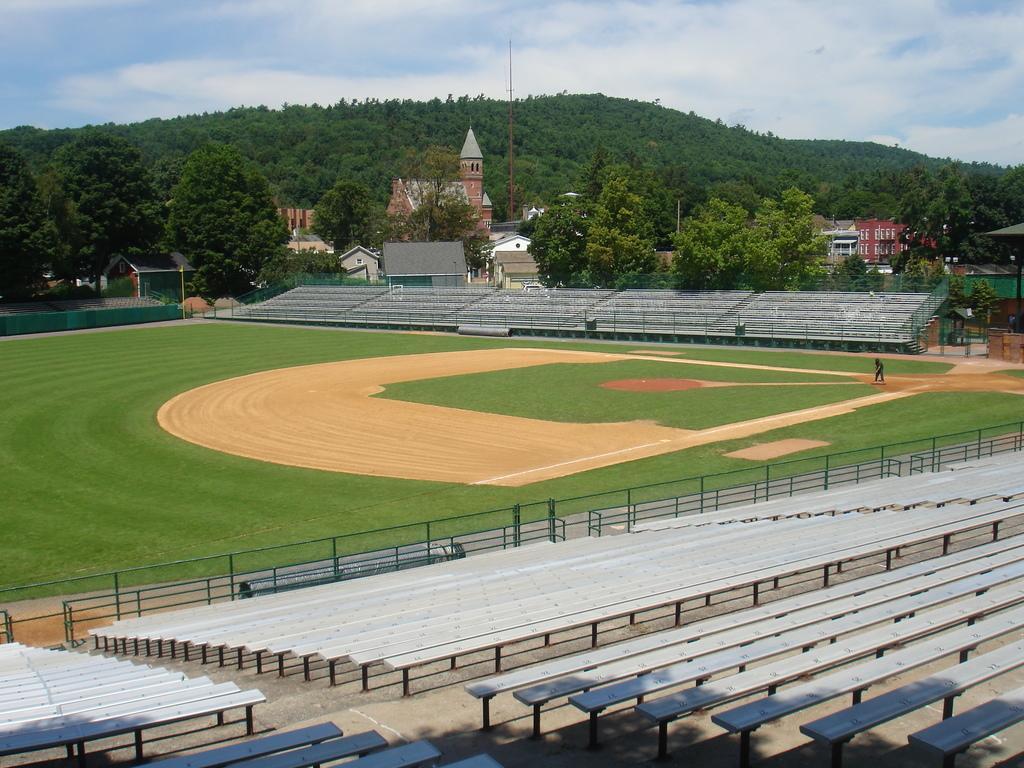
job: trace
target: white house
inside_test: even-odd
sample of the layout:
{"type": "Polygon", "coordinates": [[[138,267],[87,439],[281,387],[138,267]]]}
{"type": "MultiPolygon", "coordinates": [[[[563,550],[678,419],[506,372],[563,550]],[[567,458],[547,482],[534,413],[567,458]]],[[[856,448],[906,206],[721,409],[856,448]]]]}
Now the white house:
{"type": "Polygon", "coordinates": [[[380,257],[363,246],[356,246],[340,255],[339,260],[342,267],[346,272],[348,277],[364,279],[371,281],[377,281],[380,270],[380,257]]]}
{"type": "Polygon", "coordinates": [[[510,234],[494,242],[492,248],[492,257],[494,266],[493,275],[494,284],[498,287],[508,289],[517,289],[522,287],[524,281],[533,281],[537,279],[538,269],[536,264],[529,252],[530,238],[517,234],[510,234]]]}

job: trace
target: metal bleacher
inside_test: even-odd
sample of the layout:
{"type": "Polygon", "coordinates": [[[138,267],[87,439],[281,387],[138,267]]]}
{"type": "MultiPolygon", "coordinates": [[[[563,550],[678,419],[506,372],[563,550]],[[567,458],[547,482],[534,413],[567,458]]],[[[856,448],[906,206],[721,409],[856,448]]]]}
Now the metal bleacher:
{"type": "MultiPolygon", "coordinates": [[[[241,768],[312,768],[342,760],[356,768],[408,768],[418,766],[435,766],[442,753],[429,741],[419,740],[392,747],[377,731],[369,731],[347,736],[334,724],[328,722],[253,739],[242,743],[209,749],[179,757],[161,760],[156,764],[161,768],[226,768],[230,766],[241,768]]],[[[487,755],[478,755],[449,765],[465,768],[502,768],[499,764],[487,755]]]]}
{"type": "Polygon", "coordinates": [[[832,346],[908,348],[916,342],[912,319],[924,309],[936,311],[939,298],[923,293],[785,292],[644,290],[632,289],[624,291],[551,288],[514,291],[480,287],[441,287],[317,285],[302,285],[264,301],[235,308],[229,315],[238,319],[377,327],[455,329],[462,327],[506,330],[510,333],[556,334],[610,338],[701,339],[728,342],[743,337],[751,342],[832,346]]]}
{"type": "MultiPolygon", "coordinates": [[[[411,694],[411,670],[471,655],[477,663],[492,657],[494,673],[468,682],[465,690],[481,703],[484,729],[490,727],[491,701],[506,694],[532,710],[534,734],[540,735],[542,708],[563,700],[589,720],[590,745],[597,746],[599,723],[608,713],[626,708],[658,728],[658,755],[667,756],[671,724],[712,710],[710,722],[738,735],[741,766],[749,761],[754,730],[843,696],[853,696],[852,708],[826,718],[812,714],[802,732],[829,745],[835,766],[842,761],[842,745],[855,735],[942,699],[950,716],[954,697],[1024,666],[1024,536],[1024,487],[1013,455],[943,471],[868,482],[857,486],[648,523],[625,535],[542,543],[425,566],[412,579],[400,572],[219,605],[128,619],[91,631],[97,647],[120,654],[170,655],[181,660],[246,664],[260,672],[299,667],[308,681],[316,669],[334,685],[340,670],[368,690],[371,670],[400,673],[403,694],[411,694]],[[578,638],[589,628],[589,649],[502,669],[515,644],[560,634],[578,638]],[[657,628],[601,645],[601,628],[633,626],[637,614],[656,615],[657,628]],[[683,606],[694,611],[728,603],[730,609],[683,623],[683,606]],[[928,668],[920,681],[906,678],[928,668]]],[[[1013,721],[1013,713],[994,705],[984,712],[984,723],[1013,721]]],[[[949,736],[949,756],[967,747],[949,736]]],[[[619,723],[615,738],[629,738],[619,723]]]]}
{"type": "Polygon", "coordinates": [[[610,332],[647,332],[663,334],[715,335],[723,317],[752,295],[751,291],[704,291],[642,290],[632,289],[617,293],[597,308],[592,315],[595,330],[610,332]]]}
{"type": "Polygon", "coordinates": [[[941,302],[938,298],[919,293],[885,293],[793,291],[771,291],[752,295],[749,300],[723,313],[716,328],[719,333],[743,332],[744,337],[800,341],[815,340],[845,343],[870,342],[904,343],[908,341],[909,324],[916,311],[931,303],[933,313],[941,302]]]}
{"type": "Polygon", "coordinates": [[[1024,721],[1024,687],[1020,687],[996,697],[974,708],[948,718],[937,724],[908,735],[910,744],[920,750],[941,757],[943,768],[953,768],[956,755],[965,751],[974,743],[1024,721]]]}
{"type": "Polygon", "coordinates": [[[242,690],[232,683],[215,683],[207,678],[189,678],[180,673],[119,660],[63,651],[47,650],[11,643],[0,646],[0,756],[65,746],[69,757],[76,746],[79,765],[85,764],[85,743],[126,733],[134,733],[136,760],[142,760],[142,731],[151,728],[212,715],[222,722],[224,711],[237,708],[245,708],[247,732],[253,733],[252,709],[266,699],[259,690],[242,690]]]}
{"type": "Polygon", "coordinates": [[[138,307],[159,306],[160,302],[150,298],[119,297],[101,298],[13,303],[0,303],[0,315],[24,314],[116,309],[138,307]]]}

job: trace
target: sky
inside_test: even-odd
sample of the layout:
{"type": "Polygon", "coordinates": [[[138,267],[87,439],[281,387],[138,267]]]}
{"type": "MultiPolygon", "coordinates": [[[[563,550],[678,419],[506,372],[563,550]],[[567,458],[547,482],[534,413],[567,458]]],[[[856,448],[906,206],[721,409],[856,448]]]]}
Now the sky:
{"type": "Polygon", "coordinates": [[[294,4],[275,0],[0,0],[0,128],[28,125],[51,128],[176,116],[239,106],[332,103],[342,99],[445,98],[451,93],[506,98],[509,40],[512,45],[515,94],[600,93],[646,101],[788,138],[837,138],[895,144],[934,156],[1011,165],[1024,164],[1024,0],[592,0],[303,0],[294,4]]]}

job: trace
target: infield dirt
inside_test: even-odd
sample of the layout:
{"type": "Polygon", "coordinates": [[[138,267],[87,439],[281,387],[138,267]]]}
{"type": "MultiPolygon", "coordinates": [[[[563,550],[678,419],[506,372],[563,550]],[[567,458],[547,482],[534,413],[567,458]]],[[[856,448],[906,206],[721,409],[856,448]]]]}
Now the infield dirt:
{"type": "MultiPolygon", "coordinates": [[[[701,430],[670,428],[646,421],[618,423],[562,423],[372,397],[393,383],[558,363],[590,364],[646,358],[636,354],[623,355],[569,350],[514,348],[372,358],[273,370],[217,382],[179,394],[160,407],[157,420],[165,430],[185,440],[218,451],[274,463],[355,474],[457,483],[517,486],[720,441],[747,437],[790,425],[849,413],[859,408],[928,391],[995,391],[1024,393],[1024,379],[989,372],[893,377],[873,395],[701,430]]],[[[837,372],[650,357],[661,362],[833,374],[837,372]]],[[[855,381],[870,382],[870,375],[839,373],[855,381]]]]}

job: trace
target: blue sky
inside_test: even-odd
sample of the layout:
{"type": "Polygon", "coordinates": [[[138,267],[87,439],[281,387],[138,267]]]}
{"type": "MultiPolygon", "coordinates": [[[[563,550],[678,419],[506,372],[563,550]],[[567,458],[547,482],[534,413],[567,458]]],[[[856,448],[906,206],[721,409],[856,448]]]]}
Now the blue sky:
{"type": "Polygon", "coordinates": [[[0,129],[27,124],[48,127],[132,121],[258,104],[333,103],[342,98],[428,98],[463,94],[505,97],[507,41],[513,42],[517,93],[596,92],[645,100],[790,138],[840,138],[896,144],[937,156],[1015,165],[1024,162],[1024,0],[863,0],[849,3],[802,0],[648,0],[583,2],[567,0],[305,0],[299,3],[255,0],[0,0],[0,129]]]}

